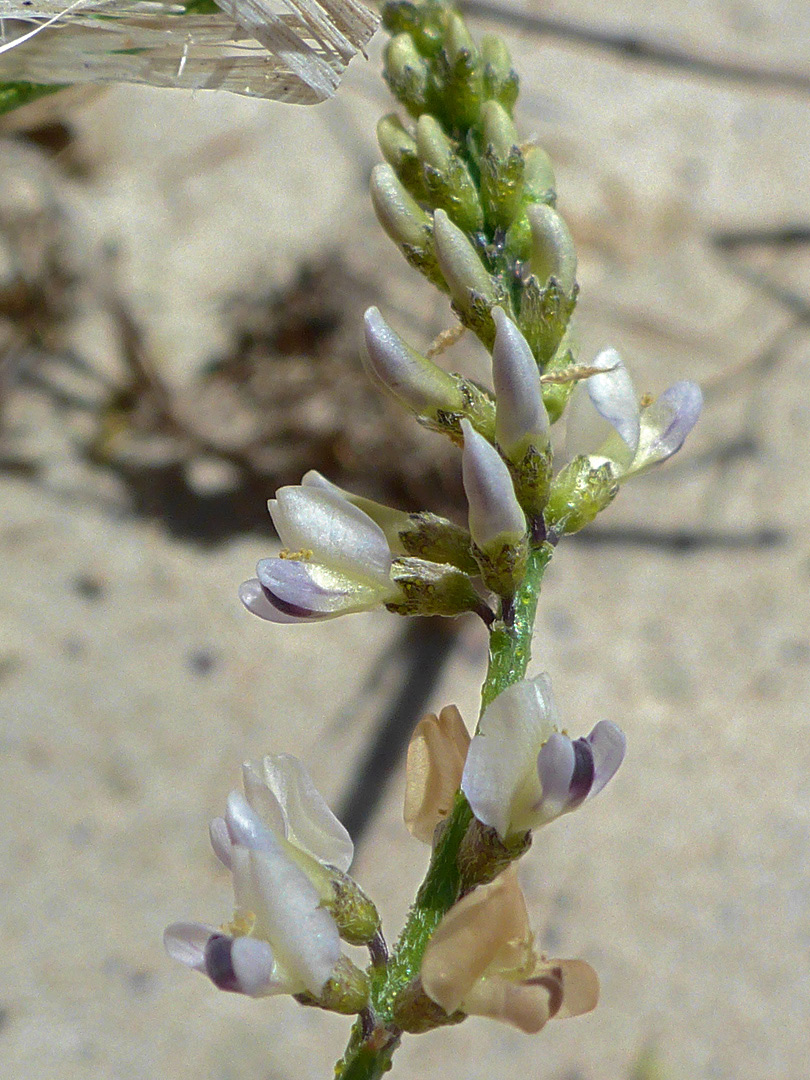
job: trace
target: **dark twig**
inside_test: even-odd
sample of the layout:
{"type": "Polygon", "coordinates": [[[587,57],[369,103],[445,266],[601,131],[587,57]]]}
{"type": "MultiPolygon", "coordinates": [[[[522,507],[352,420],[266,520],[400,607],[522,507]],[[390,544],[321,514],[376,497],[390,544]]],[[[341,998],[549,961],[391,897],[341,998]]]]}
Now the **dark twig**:
{"type": "Polygon", "coordinates": [[[769,89],[797,91],[805,94],[810,92],[810,76],[803,73],[751,66],[746,64],[697,56],[679,48],[655,41],[648,40],[638,34],[586,26],[565,20],[530,14],[502,4],[489,3],[484,0],[461,0],[459,7],[466,13],[498,22],[528,33],[572,41],[612,51],[627,59],[675,69],[696,76],[744,83],[769,89]]]}
{"type": "Polygon", "coordinates": [[[414,727],[424,711],[454,646],[456,636],[455,621],[436,617],[407,620],[398,644],[405,658],[405,672],[400,689],[349,782],[337,814],[348,830],[356,845],[360,843],[395,770],[400,763],[414,727]]]}

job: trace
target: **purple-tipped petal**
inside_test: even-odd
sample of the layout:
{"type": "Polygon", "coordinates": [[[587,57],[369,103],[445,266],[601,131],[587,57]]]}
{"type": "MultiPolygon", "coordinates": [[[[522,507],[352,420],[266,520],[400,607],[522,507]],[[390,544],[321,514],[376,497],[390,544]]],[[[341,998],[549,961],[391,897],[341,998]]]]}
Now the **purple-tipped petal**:
{"type": "Polygon", "coordinates": [[[496,543],[515,543],[522,538],[526,530],[525,516],[517,500],[508,467],[495,448],[464,419],[461,423],[464,439],[462,462],[463,483],[468,502],[470,534],[479,548],[483,550],[496,543]]]}
{"type": "Polygon", "coordinates": [[[536,447],[544,447],[548,442],[549,422],[542,396],[539,371],[530,347],[519,329],[499,306],[492,309],[496,332],[492,355],[493,375],[496,398],[496,437],[503,451],[509,456],[513,449],[523,451],[525,442],[536,447]]]}
{"type": "Polygon", "coordinates": [[[700,416],[703,401],[702,392],[697,384],[687,379],[672,385],[653,403],[641,412],[641,435],[633,471],[665,460],[678,451],[700,416]]]}
{"type": "Polygon", "coordinates": [[[247,609],[253,614],[267,621],[282,624],[300,623],[312,619],[308,612],[299,616],[293,615],[277,606],[271,601],[258,579],[254,578],[241,583],[238,592],[239,598],[247,609]]]}
{"type": "Polygon", "coordinates": [[[389,578],[389,589],[352,579],[317,563],[307,563],[292,559],[268,558],[257,563],[257,575],[270,604],[295,621],[329,618],[358,611],[368,610],[392,598],[396,590],[389,578]]]}
{"type": "Polygon", "coordinates": [[[598,723],[586,738],[592,750],[594,767],[593,780],[588,797],[596,795],[613,777],[624,759],[626,747],[626,737],[618,726],[610,721],[605,720],[598,723]]]}
{"type": "Polygon", "coordinates": [[[194,970],[205,972],[205,948],[211,936],[217,933],[216,928],[193,922],[176,922],[165,929],[163,937],[164,947],[169,956],[194,970]]]}
{"type": "Polygon", "coordinates": [[[209,835],[212,847],[217,857],[227,869],[231,870],[232,866],[231,850],[232,844],[225,818],[217,817],[212,820],[209,826],[209,835]]]}
{"type": "Polygon", "coordinates": [[[640,410],[633,383],[616,349],[608,348],[599,353],[595,359],[593,366],[605,369],[602,373],[593,376],[586,381],[587,390],[593,404],[601,416],[612,425],[626,445],[635,451],[638,446],[640,433],[640,410]]]}
{"type": "Polygon", "coordinates": [[[535,808],[544,820],[551,820],[565,811],[570,798],[571,782],[575,772],[576,758],[572,740],[559,732],[553,732],[539,752],[537,759],[537,771],[542,791],[541,803],[535,808]]]}

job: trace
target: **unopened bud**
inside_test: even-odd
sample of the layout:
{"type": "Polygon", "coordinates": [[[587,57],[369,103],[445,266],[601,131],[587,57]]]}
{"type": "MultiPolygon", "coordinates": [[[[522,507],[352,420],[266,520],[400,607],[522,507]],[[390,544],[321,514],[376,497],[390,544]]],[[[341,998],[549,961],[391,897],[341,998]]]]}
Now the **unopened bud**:
{"type": "Polygon", "coordinates": [[[416,199],[423,199],[425,195],[422,168],[417,152],[416,141],[394,113],[383,117],[377,124],[377,138],[383,155],[405,187],[416,199]]]}
{"type": "Polygon", "coordinates": [[[549,533],[560,535],[574,533],[588,524],[604,509],[608,506],[618,492],[618,482],[613,467],[608,463],[594,467],[586,456],[580,455],[572,460],[555,478],[552,484],[544,515],[549,533]]]}
{"type": "Polygon", "coordinates": [[[539,371],[530,347],[518,328],[500,307],[495,307],[493,313],[497,331],[492,356],[496,401],[496,436],[499,447],[509,463],[519,504],[533,518],[543,510],[548,493],[551,465],[549,421],[543,401],[539,371]]]}
{"type": "Polygon", "coordinates": [[[447,70],[443,73],[442,104],[452,127],[462,129],[470,127],[476,122],[483,97],[483,85],[482,68],[478,52],[462,18],[456,12],[448,16],[445,33],[443,53],[446,60],[447,70]]]}
{"type": "Polygon", "coordinates": [[[417,116],[426,109],[429,83],[429,71],[428,64],[420,55],[410,35],[406,33],[400,33],[391,38],[384,52],[384,77],[394,95],[408,110],[412,115],[417,116]]]}
{"type": "Polygon", "coordinates": [[[553,204],[556,198],[556,182],[552,163],[550,157],[542,147],[534,146],[525,152],[524,189],[524,198],[527,203],[539,202],[553,204]]]}
{"type": "Polygon", "coordinates": [[[389,327],[375,306],[365,312],[365,337],[370,370],[399,401],[425,421],[437,423],[442,414],[463,412],[465,404],[464,397],[454,378],[437,365],[413,349],[389,327]]]}
{"type": "Polygon", "coordinates": [[[483,64],[483,91],[485,100],[496,100],[505,108],[510,115],[517,99],[519,88],[518,75],[512,66],[510,54],[502,39],[493,35],[485,35],[481,43],[481,53],[483,64]]]}
{"type": "Polygon", "coordinates": [[[374,904],[355,881],[348,875],[334,868],[330,868],[331,878],[332,897],[321,904],[331,914],[337,925],[341,938],[353,945],[364,945],[373,939],[380,929],[380,917],[374,904]]]}
{"type": "Polygon", "coordinates": [[[494,341],[494,325],[490,312],[491,307],[501,300],[495,283],[481,261],[475,249],[462,230],[452,223],[444,211],[438,209],[434,215],[434,241],[437,260],[454,302],[454,306],[464,324],[474,331],[489,349],[494,341]]]}
{"type": "Polygon", "coordinates": [[[495,448],[466,421],[462,421],[464,444],[462,463],[463,484],[467,498],[469,528],[475,547],[474,551],[486,586],[501,596],[512,596],[525,575],[528,546],[525,516],[516,497],[509,469],[495,448]]]}
{"type": "Polygon", "coordinates": [[[488,101],[481,108],[484,143],[484,150],[480,160],[482,197],[488,221],[492,227],[509,228],[520,209],[523,190],[523,156],[517,144],[517,134],[513,123],[508,113],[497,101],[488,101]]]}
{"type": "Polygon", "coordinates": [[[416,141],[419,155],[423,168],[423,180],[433,206],[443,208],[455,223],[464,231],[470,233],[480,230],[483,225],[483,212],[476,187],[466,165],[453,149],[452,144],[435,118],[424,113],[418,120],[416,141]]]}
{"type": "Polygon", "coordinates": [[[567,296],[574,292],[577,264],[576,253],[572,237],[564,220],[556,210],[545,204],[539,203],[528,208],[527,214],[532,234],[531,270],[543,287],[553,278],[567,296]]]}
{"type": "Polygon", "coordinates": [[[405,188],[390,165],[379,164],[372,169],[370,189],[375,212],[384,230],[400,249],[409,263],[417,269],[442,291],[446,291],[447,287],[438,264],[434,248],[431,220],[405,188]]]}

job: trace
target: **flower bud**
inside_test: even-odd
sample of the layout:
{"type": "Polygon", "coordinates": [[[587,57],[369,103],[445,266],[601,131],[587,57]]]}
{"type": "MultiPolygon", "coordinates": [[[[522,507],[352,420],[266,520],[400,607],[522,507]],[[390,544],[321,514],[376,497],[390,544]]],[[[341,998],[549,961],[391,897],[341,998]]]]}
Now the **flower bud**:
{"type": "Polygon", "coordinates": [[[577,265],[576,253],[573,241],[565,221],[557,211],[546,204],[539,203],[527,208],[527,216],[531,227],[532,239],[531,270],[543,287],[553,278],[567,296],[573,295],[577,265]]]}
{"type": "Polygon", "coordinates": [[[533,146],[526,151],[524,155],[525,162],[524,173],[524,198],[527,203],[539,202],[553,204],[556,198],[556,182],[552,163],[550,157],[544,149],[538,146],[533,146]]]}
{"type": "Polygon", "coordinates": [[[481,261],[475,249],[462,230],[452,223],[444,211],[438,209],[434,215],[434,241],[437,260],[452,297],[454,306],[464,324],[474,331],[489,349],[494,339],[494,325],[489,309],[501,299],[495,283],[481,261]]]}
{"type": "Polygon", "coordinates": [[[384,51],[384,77],[394,95],[415,117],[427,108],[427,99],[430,76],[428,64],[420,55],[410,35],[406,33],[400,33],[391,38],[384,51]]]}
{"type": "Polygon", "coordinates": [[[547,497],[551,466],[549,421],[543,401],[539,371],[531,349],[518,328],[499,306],[491,311],[497,328],[492,357],[496,402],[496,436],[499,447],[510,465],[518,501],[531,517],[541,513],[547,497]]]}
{"type": "Polygon", "coordinates": [[[510,115],[517,99],[519,88],[518,75],[512,66],[510,54],[502,39],[494,35],[484,35],[481,44],[481,53],[483,64],[483,93],[485,100],[497,100],[510,115]]]}
{"type": "Polygon", "coordinates": [[[335,868],[330,868],[330,886],[332,895],[322,901],[324,907],[332,916],[338,928],[342,939],[353,945],[365,945],[374,938],[380,929],[380,917],[374,904],[357,883],[349,875],[339,871],[335,868]]]}
{"type": "Polygon", "coordinates": [[[391,239],[397,244],[407,261],[442,291],[448,290],[438,264],[434,248],[431,220],[409,193],[390,165],[379,164],[372,170],[370,188],[373,205],[380,224],[391,239]]]}
{"type": "Polygon", "coordinates": [[[468,128],[476,122],[483,97],[483,73],[478,52],[461,16],[453,11],[447,19],[443,45],[443,55],[446,61],[446,70],[442,73],[440,94],[443,107],[452,128],[463,129],[468,128]]]}
{"type": "Polygon", "coordinates": [[[482,198],[488,223],[493,227],[508,229],[520,209],[523,190],[524,159],[518,145],[516,129],[507,111],[498,102],[490,101],[482,105],[481,116],[483,131],[484,150],[480,160],[482,198]]]}
{"type": "Polygon", "coordinates": [[[579,455],[559,472],[552,482],[544,515],[548,530],[558,536],[576,532],[595,519],[597,515],[609,505],[618,492],[617,472],[609,462],[595,466],[587,456],[579,455]]]}
{"type": "Polygon", "coordinates": [[[462,462],[463,483],[468,502],[469,527],[484,582],[494,592],[503,597],[513,596],[525,573],[528,545],[525,516],[517,500],[508,467],[495,448],[465,420],[462,424],[464,443],[462,462]]]}
{"type": "Polygon", "coordinates": [[[456,438],[460,436],[459,419],[469,417],[476,427],[488,433],[494,430],[494,402],[485,391],[460,376],[449,374],[406,344],[386,323],[377,308],[369,308],[365,316],[365,331],[369,369],[398,401],[413,412],[421,422],[432,429],[456,438]]]}
{"type": "Polygon", "coordinates": [[[418,157],[416,141],[395,114],[388,114],[379,121],[377,127],[377,136],[382,154],[410,194],[415,198],[424,200],[426,195],[421,164],[418,157]]]}
{"type": "Polygon", "coordinates": [[[483,227],[483,212],[476,187],[466,165],[453,149],[452,144],[435,118],[424,113],[417,122],[417,149],[423,169],[424,184],[432,206],[442,208],[459,228],[468,233],[476,232],[483,227]]]}

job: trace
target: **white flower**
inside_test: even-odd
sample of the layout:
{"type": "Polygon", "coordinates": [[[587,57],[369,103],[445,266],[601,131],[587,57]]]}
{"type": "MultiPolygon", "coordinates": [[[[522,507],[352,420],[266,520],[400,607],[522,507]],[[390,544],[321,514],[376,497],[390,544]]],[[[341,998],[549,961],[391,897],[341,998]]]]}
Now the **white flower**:
{"type": "Polygon", "coordinates": [[[503,1020],[529,1034],[539,1031],[549,1019],[576,1016],[592,1010],[597,1004],[599,991],[598,976],[585,961],[547,959],[535,952],[524,900],[514,865],[489,884],[479,887],[456,903],[444,916],[425,949],[420,972],[423,991],[449,1015],[458,1011],[503,1020]]]}
{"type": "Polygon", "coordinates": [[[613,465],[620,480],[664,461],[678,451],[699,418],[702,406],[702,394],[698,384],[687,380],[676,382],[650,404],[641,405],[626,367],[615,349],[607,348],[597,356],[593,366],[604,370],[588,379],[585,384],[590,400],[600,416],[614,429],[589,459],[595,467],[607,461],[613,465]]]}
{"type": "Polygon", "coordinates": [[[485,710],[468,752],[461,783],[461,787],[475,815],[483,824],[495,828],[501,839],[528,831],[578,807],[584,800],[597,794],[614,775],[624,758],[625,738],[619,727],[609,721],[599,722],[587,737],[572,740],[558,730],[558,717],[549,677],[543,674],[534,679],[519,682],[505,689],[485,710]]]}
{"type": "Polygon", "coordinates": [[[283,486],[269,503],[270,514],[285,549],[281,557],[262,559],[257,566],[257,577],[242,584],[239,597],[249,610],[264,619],[279,623],[296,623],[333,618],[343,614],[367,610],[401,597],[401,591],[391,577],[392,555],[383,530],[369,516],[334,489],[315,485],[283,486]]]}
{"type": "Polygon", "coordinates": [[[256,997],[280,993],[320,995],[341,958],[339,925],[323,905],[333,897],[331,867],[342,873],[349,867],[354,849],[349,835],[324,802],[301,763],[290,755],[267,756],[261,764],[246,763],[243,767],[245,795],[235,790],[228,798],[225,816],[211,822],[211,841],[217,855],[232,873],[237,910],[233,922],[223,930],[196,923],[175,923],[166,930],[163,941],[170,956],[208,975],[218,987],[256,997]]]}

